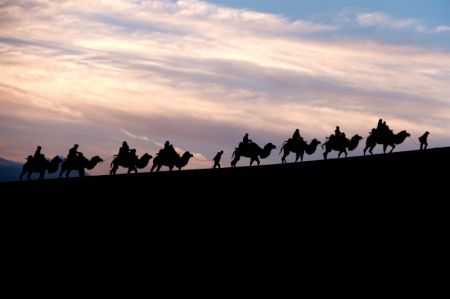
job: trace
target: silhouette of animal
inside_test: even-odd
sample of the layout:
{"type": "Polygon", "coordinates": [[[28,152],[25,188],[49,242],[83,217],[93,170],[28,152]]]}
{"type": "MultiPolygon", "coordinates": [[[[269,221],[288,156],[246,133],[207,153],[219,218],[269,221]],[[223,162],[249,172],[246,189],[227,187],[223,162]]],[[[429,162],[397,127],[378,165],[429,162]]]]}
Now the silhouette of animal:
{"type": "Polygon", "coordinates": [[[69,163],[66,159],[62,164],[61,166],[61,170],[59,176],[61,178],[65,171],[66,173],[66,177],[68,178],[72,170],[78,170],[79,174],[80,177],[84,177],[85,173],[85,169],[90,170],[92,170],[99,162],[103,162],[103,158],[102,160],[99,156],[96,156],[92,157],[89,161],[85,156],[80,155],[76,157],[75,157],[73,161],[69,161],[69,163]]]}
{"type": "Polygon", "coordinates": [[[32,172],[36,172],[39,173],[39,179],[44,179],[45,173],[47,170],[49,174],[50,173],[54,173],[58,170],[59,166],[59,163],[63,161],[62,160],[59,156],[55,156],[51,161],[49,161],[45,158],[40,161],[35,162],[32,156],[31,155],[27,157],[27,161],[23,166],[20,178],[21,181],[23,176],[26,172],[28,180],[31,180],[31,176],[32,172]]]}
{"type": "Polygon", "coordinates": [[[404,130],[396,134],[389,130],[386,134],[370,134],[366,141],[366,146],[364,149],[364,155],[366,155],[366,152],[369,148],[369,153],[373,156],[373,150],[377,144],[383,144],[383,153],[385,153],[388,146],[392,147],[391,151],[388,153],[392,153],[396,145],[403,143],[406,138],[411,136],[406,130],[404,130]]]}
{"type": "Polygon", "coordinates": [[[141,158],[134,161],[117,159],[119,158],[116,156],[111,163],[111,166],[110,175],[115,175],[118,168],[120,166],[127,168],[128,168],[128,174],[132,171],[136,172],[137,174],[137,169],[141,169],[145,168],[153,157],[147,153],[145,153],[141,158]]]}
{"type": "Polygon", "coordinates": [[[296,157],[295,161],[296,163],[300,157],[302,163],[303,158],[305,151],[308,155],[312,155],[315,152],[317,147],[321,142],[316,139],[313,139],[309,145],[303,140],[297,141],[297,142],[290,138],[285,142],[280,150],[280,155],[283,150],[284,152],[282,159],[282,163],[287,163],[286,159],[285,159],[289,154],[291,152],[295,153],[296,157]]]}
{"type": "Polygon", "coordinates": [[[360,140],[364,139],[356,133],[350,140],[348,138],[344,137],[339,137],[339,139],[333,138],[335,139],[328,139],[322,146],[322,150],[325,146],[325,151],[323,154],[325,161],[327,158],[328,153],[329,153],[334,150],[339,152],[338,157],[339,159],[342,153],[344,153],[346,158],[347,156],[347,150],[350,151],[356,149],[359,144],[360,140]]]}
{"type": "Polygon", "coordinates": [[[155,168],[158,173],[163,165],[169,167],[169,170],[172,171],[173,167],[177,167],[179,171],[180,170],[188,164],[190,158],[194,157],[193,156],[189,151],[186,151],[180,158],[179,154],[174,151],[172,154],[161,154],[161,152],[158,154],[156,156],[153,160],[153,164],[151,170],[152,173],[155,168]]]}
{"type": "Polygon", "coordinates": [[[237,148],[236,148],[232,155],[231,167],[236,167],[236,163],[240,160],[240,157],[246,157],[250,158],[250,167],[253,163],[255,160],[259,166],[260,162],[259,158],[263,159],[267,158],[270,154],[272,150],[277,147],[271,143],[266,144],[263,148],[251,141],[248,145],[243,146],[241,145],[237,148]]]}

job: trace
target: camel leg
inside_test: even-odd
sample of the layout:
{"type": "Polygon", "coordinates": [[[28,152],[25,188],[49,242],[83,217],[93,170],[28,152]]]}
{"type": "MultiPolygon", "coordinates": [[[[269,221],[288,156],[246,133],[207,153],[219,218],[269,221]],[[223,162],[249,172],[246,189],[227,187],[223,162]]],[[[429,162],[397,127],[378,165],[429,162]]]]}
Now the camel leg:
{"type": "Polygon", "coordinates": [[[236,167],[236,165],[240,158],[237,156],[232,160],[231,165],[231,167],[236,167]]]}
{"type": "Polygon", "coordinates": [[[383,147],[383,152],[385,155],[386,151],[388,145],[386,144],[384,144],[383,147]]]}
{"type": "Polygon", "coordinates": [[[71,171],[72,170],[68,169],[66,171],[66,178],[70,178],[69,177],[71,171]]]}
{"type": "Polygon", "coordinates": [[[84,168],[80,168],[82,169],[79,169],[79,177],[84,177],[85,173],[85,172],[84,168]]]}
{"type": "Polygon", "coordinates": [[[174,166],[169,166],[169,171],[172,171],[174,166]]]}
{"type": "Polygon", "coordinates": [[[260,161],[258,157],[256,157],[255,161],[257,162],[258,166],[260,165],[260,161]]]}
{"type": "Polygon", "coordinates": [[[298,159],[302,156],[298,153],[296,153],[296,157],[295,162],[298,162],[298,159]]]}
{"type": "Polygon", "coordinates": [[[251,167],[254,161],[254,159],[252,157],[250,161],[250,165],[251,167]]]}
{"type": "Polygon", "coordinates": [[[32,172],[30,171],[29,170],[27,176],[28,180],[31,180],[31,176],[32,172]]]}
{"type": "Polygon", "coordinates": [[[327,156],[329,152],[327,150],[325,153],[324,151],[323,157],[324,155],[324,160],[327,160],[327,156]]]}
{"type": "Polygon", "coordinates": [[[373,147],[370,147],[369,152],[372,156],[373,154],[373,150],[375,146],[371,146],[373,147]]]}
{"type": "Polygon", "coordinates": [[[392,148],[390,152],[388,153],[392,153],[395,147],[396,147],[395,144],[392,144],[391,146],[392,148]]]}
{"type": "Polygon", "coordinates": [[[159,172],[162,166],[162,164],[157,166],[157,170],[155,171],[159,172]]]}
{"type": "Polygon", "coordinates": [[[284,153],[282,159],[281,159],[283,164],[287,163],[286,158],[289,154],[289,152],[288,151],[284,151],[284,153]]]}
{"type": "Polygon", "coordinates": [[[366,146],[363,151],[364,157],[366,154],[366,152],[368,148],[368,146],[366,146]]]}
{"type": "Polygon", "coordinates": [[[115,175],[118,168],[119,167],[115,164],[114,164],[112,169],[110,171],[110,175],[115,175]]]}

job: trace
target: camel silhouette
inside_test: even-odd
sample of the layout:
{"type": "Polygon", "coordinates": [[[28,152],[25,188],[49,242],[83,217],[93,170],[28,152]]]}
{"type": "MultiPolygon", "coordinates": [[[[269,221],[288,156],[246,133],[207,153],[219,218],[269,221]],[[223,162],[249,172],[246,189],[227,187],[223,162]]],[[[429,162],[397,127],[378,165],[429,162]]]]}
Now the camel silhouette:
{"type": "Polygon", "coordinates": [[[158,173],[163,165],[169,167],[169,170],[172,171],[174,166],[175,167],[179,168],[177,169],[179,170],[188,164],[190,158],[194,157],[193,156],[189,151],[186,151],[180,158],[179,154],[174,151],[173,152],[168,154],[166,153],[161,152],[157,154],[155,158],[153,160],[153,164],[151,170],[152,173],[155,168],[158,173]]]}
{"type": "Polygon", "coordinates": [[[271,143],[268,143],[262,148],[254,142],[250,142],[248,145],[240,144],[238,148],[236,148],[232,155],[231,167],[236,167],[236,163],[240,160],[240,157],[246,157],[250,158],[250,167],[252,165],[255,160],[259,166],[260,162],[259,158],[263,159],[267,158],[270,154],[272,150],[277,147],[271,143]]]}
{"type": "Polygon", "coordinates": [[[68,162],[67,160],[64,161],[61,166],[61,170],[59,176],[61,178],[65,171],[66,173],[66,177],[68,178],[72,170],[78,170],[79,174],[80,177],[84,177],[85,173],[85,169],[90,170],[92,170],[99,162],[103,162],[103,160],[99,156],[95,156],[93,157],[89,160],[85,157],[84,156],[79,154],[78,156],[74,158],[74,160],[68,162]]]}
{"type": "Polygon", "coordinates": [[[366,146],[364,149],[364,155],[366,155],[366,152],[369,148],[369,153],[373,156],[373,150],[377,144],[383,144],[383,153],[385,153],[388,146],[392,147],[391,151],[388,153],[392,153],[396,145],[403,143],[406,138],[411,136],[406,130],[404,130],[396,134],[389,130],[386,134],[370,134],[366,141],[366,146]]]}
{"type": "Polygon", "coordinates": [[[145,168],[153,157],[147,153],[146,153],[139,159],[137,159],[133,161],[129,161],[132,159],[122,160],[117,157],[115,157],[111,163],[111,166],[110,175],[115,175],[118,168],[120,166],[127,168],[128,168],[128,174],[132,171],[136,172],[137,174],[137,169],[141,169],[145,168]]]}
{"type": "Polygon", "coordinates": [[[282,163],[287,163],[286,159],[285,159],[289,154],[291,152],[295,153],[296,157],[295,161],[296,163],[300,157],[302,163],[303,157],[305,152],[309,155],[311,155],[316,151],[317,147],[321,142],[316,139],[313,139],[309,145],[302,139],[298,141],[294,141],[294,139],[290,138],[285,142],[280,150],[280,155],[283,150],[284,152],[282,159],[282,163]]]}
{"type": "Polygon", "coordinates": [[[50,161],[44,158],[39,161],[35,163],[33,156],[31,156],[31,155],[27,157],[27,161],[23,166],[20,178],[21,181],[23,176],[26,172],[28,180],[31,180],[31,176],[32,172],[36,172],[39,173],[39,179],[44,179],[45,173],[47,170],[49,174],[50,173],[54,173],[58,170],[59,164],[63,160],[58,156],[56,156],[50,161]]]}
{"type": "Polygon", "coordinates": [[[323,154],[325,160],[327,159],[328,153],[329,153],[334,150],[339,152],[338,157],[339,159],[342,153],[344,153],[346,158],[347,156],[347,150],[352,151],[358,147],[360,140],[364,139],[356,133],[350,140],[347,138],[343,136],[339,137],[339,139],[336,138],[330,139],[323,144],[322,147],[323,149],[325,146],[325,151],[323,154]]]}

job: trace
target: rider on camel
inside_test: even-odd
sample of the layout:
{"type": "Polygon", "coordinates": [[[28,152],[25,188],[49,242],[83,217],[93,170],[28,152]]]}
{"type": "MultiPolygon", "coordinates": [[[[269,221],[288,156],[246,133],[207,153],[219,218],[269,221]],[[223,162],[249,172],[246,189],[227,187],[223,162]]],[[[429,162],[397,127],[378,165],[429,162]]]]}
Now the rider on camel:
{"type": "Polygon", "coordinates": [[[74,162],[78,156],[82,156],[82,153],[78,152],[77,150],[79,146],[80,145],[76,144],[69,150],[67,157],[67,162],[74,162]]]}
{"type": "Polygon", "coordinates": [[[129,147],[126,141],[125,140],[122,144],[122,147],[120,148],[117,156],[119,160],[126,161],[124,160],[128,159],[130,152],[129,147]]]}

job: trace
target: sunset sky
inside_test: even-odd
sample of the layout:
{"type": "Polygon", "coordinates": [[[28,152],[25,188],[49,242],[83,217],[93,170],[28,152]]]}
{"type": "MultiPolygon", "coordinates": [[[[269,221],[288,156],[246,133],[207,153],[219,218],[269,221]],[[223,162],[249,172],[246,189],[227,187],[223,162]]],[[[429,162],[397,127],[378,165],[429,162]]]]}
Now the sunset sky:
{"type": "MultiPolygon", "coordinates": [[[[75,142],[87,158],[97,154],[106,160],[116,154],[124,139],[141,155],[145,152],[154,155],[167,139],[180,151],[190,150],[198,160],[191,160],[190,168],[209,168],[212,163],[199,161],[213,158],[217,151],[224,150],[222,164],[228,167],[233,149],[247,132],[260,145],[271,142],[278,146],[298,128],[305,139],[317,138],[322,141],[333,132],[336,124],[349,136],[357,133],[365,137],[382,117],[395,132],[405,129],[413,135],[398,150],[417,149],[417,138],[428,129],[430,147],[450,146],[450,0],[388,0],[366,1],[336,0],[237,1],[101,0],[51,1],[39,0],[0,0],[0,157],[19,162],[41,145],[46,156],[65,155],[75,142]]],[[[280,163],[279,148],[264,163],[280,163]]],[[[95,169],[93,174],[107,174],[108,162],[95,169]]],[[[361,155],[366,140],[351,154],[361,155]]],[[[309,160],[321,158],[322,150],[318,150],[309,160]]],[[[247,165],[249,160],[245,158],[238,165],[247,165]]]]}

